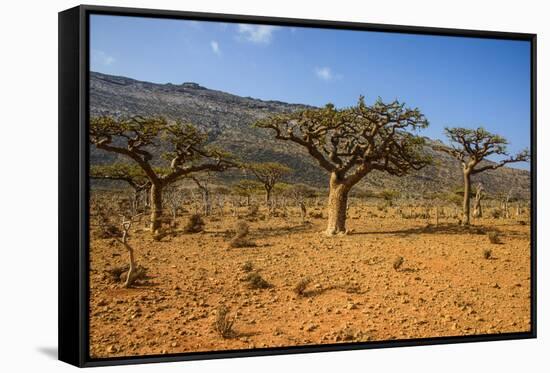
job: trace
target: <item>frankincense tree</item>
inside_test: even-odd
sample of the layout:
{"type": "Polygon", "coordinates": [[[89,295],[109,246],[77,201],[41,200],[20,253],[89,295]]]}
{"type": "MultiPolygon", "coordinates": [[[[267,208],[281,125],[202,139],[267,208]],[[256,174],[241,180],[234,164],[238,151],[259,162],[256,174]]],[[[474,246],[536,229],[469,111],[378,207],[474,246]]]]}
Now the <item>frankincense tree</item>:
{"type": "Polygon", "coordinates": [[[162,189],[182,177],[203,171],[211,171],[220,172],[237,165],[227,153],[207,145],[207,134],[200,131],[192,124],[178,121],[170,122],[162,117],[148,117],[136,116],[129,118],[116,118],[108,116],[90,118],[90,142],[99,149],[109,152],[120,154],[134,161],[143,171],[151,184],[150,192],[151,208],[151,230],[153,234],[160,228],[163,210],[162,199],[162,189]],[[163,162],[167,162],[169,167],[161,167],[163,162]]]}
{"type": "Polygon", "coordinates": [[[507,147],[508,143],[506,139],[499,135],[491,133],[481,127],[474,129],[455,127],[445,129],[445,133],[451,145],[447,146],[436,145],[435,149],[448,154],[459,161],[462,167],[464,186],[463,202],[462,204],[463,210],[461,222],[464,225],[470,225],[471,176],[490,170],[494,170],[511,163],[530,161],[530,154],[528,150],[524,150],[515,155],[510,155],[507,151],[507,147]],[[500,161],[480,165],[481,162],[485,160],[492,155],[496,155],[502,157],[500,161]]]}
{"type": "Polygon", "coordinates": [[[413,170],[418,170],[430,163],[430,158],[423,151],[424,139],[409,132],[427,127],[428,122],[422,113],[417,109],[406,108],[404,104],[397,101],[385,103],[380,99],[370,106],[365,103],[364,98],[360,97],[357,105],[347,108],[337,110],[331,103],[320,109],[310,109],[268,117],[257,122],[255,126],[272,130],[276,139],[293,142],[305,148],[308,152],[329,175],[328,221],[326,233],[330,235],[346,232],[346,215],[349,190],[368,174],[375,170],[398,176],[402,176],[413,170]]]}

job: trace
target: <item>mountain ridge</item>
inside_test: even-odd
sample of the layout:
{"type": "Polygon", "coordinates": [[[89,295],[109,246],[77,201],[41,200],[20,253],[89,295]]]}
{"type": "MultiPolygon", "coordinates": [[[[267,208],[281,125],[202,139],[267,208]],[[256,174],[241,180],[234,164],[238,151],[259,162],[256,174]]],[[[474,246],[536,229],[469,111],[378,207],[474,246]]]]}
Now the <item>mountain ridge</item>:
{"type": "MultiPolygon", "coordinates": [[[[209,89],[194,82],[186,82],[179,84],[167,83],[161,84],[142,81],[126,77],[90,72],[90,116],[104,115],[121,116],[142,115],[146,116],[161,115],[173,120],[190,121],[202,130],[208,133],[208,141],[224,148],[246,161],[262,162],[267,161],[277,161],[285,164],[296,170],[287,181],[304,183],[324,189],[328,181],[327,175],[307,153],[304,149],[293,143],[275,140],[269,131],[250,126],[256,121],[272,114],[288,112],[313,107],[308,105],[287,103],[275,100],[265,100],[249,97],[243,97],[222,91],[209,89]]],[[[407,194],[416,195],[434,191],[449,192],[461,185],[462,177],[458,162],[449,156],[427,147],[427,151],[435,158],[436,164],[427,167],[422,170],[400,178],[374,171],[367,176],[356,188],[363,189],[395,189],[407,194]]],[[[530,191],[530,171],[506,167],[497,170],[489,171],[476,175],[473,179],[474,183],[481,182],[488,193],[495,194],[507,193],[511,188],[520,198],[528,198],[530,191]]],[[[117,156],[102,153],[91,147],[91,163],[103,163],[114,160],[117,156]]],[[[441,143],[440,141],[426,138],[430,143],[441,143]]]]}

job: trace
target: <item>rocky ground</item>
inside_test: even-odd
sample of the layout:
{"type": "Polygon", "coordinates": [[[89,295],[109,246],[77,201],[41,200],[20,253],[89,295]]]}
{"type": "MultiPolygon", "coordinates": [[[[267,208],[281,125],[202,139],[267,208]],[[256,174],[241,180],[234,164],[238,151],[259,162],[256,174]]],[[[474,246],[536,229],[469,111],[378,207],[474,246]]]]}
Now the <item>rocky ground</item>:
{"type": "Polygon", "coordinates": [[[130,243],[135,248],[138,263],[147,268],[147,278],[128,290],[107,271],[127,262],[127,255],[123,247],[113,239],[93,238],[91,244],[90,353],[93,358],[334,343],[357,341],[372,341],[528,331],[530,327],[530,240],[529,225],[518,219],[482,219],[470,230],[461,229],[453,222],[442,219],[437,227],[424,220],[400,219],[390,213],[380,217],[372,206],[350,208],[348,225],[353,231],[346,236],[326,237],[320,233],[326,224],[324,218],[310,218],[304,225],[298,216],[250,220],[250,238],[257,246],[244,248],[230,248],[228,244],[237,219],[231,216],[207,218],[205,231],[197,234],[181,234],[156,242],[139,224],[131,234],[130,243]],[[213,327],[220,305],[228,307],[234,334],[223,339],[213,327]],[[252,289],[246,278],[251,273],[257,273],[270,284],[266,289],[252,289]],[[295,286],[305,277],[310,280],[302,295],[295,293],[295,286]],[[500,245],[489,242],[488,231],[499,231],[500,245]]]}

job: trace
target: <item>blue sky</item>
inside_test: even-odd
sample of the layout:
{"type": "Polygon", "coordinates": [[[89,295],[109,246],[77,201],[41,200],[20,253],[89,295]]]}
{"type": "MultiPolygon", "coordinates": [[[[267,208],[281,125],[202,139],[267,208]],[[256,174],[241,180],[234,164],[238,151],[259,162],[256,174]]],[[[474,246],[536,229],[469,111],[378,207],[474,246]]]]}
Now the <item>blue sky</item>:
{"type": "MultiPolygon", "coordinates": [[[[91,70],[159,83],[195,82],[206,87],[244,96],[320,106],[330,102],[339,107],[354,105],[361,93],[369,103],[380,97],[385,100],[398,99],[409,106],[420,108],[430,122],[430,128],[421,133],[427,136],[442,139],[444,126],[483,127],[507,138],[510,142],[509,149],[513,153],[530,146],[530,47],[528,42],[516,41],[304,28],[128,17],[91,15],[91,70]]],[[[528,168],[526,163],[515,167],[528,168]]]]}

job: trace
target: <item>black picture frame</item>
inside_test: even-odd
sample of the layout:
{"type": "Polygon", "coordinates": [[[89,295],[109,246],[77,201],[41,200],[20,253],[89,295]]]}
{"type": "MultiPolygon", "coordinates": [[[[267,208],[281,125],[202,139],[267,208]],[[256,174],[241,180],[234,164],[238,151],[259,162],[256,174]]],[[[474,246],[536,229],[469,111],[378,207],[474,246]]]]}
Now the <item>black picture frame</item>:
{"type": "Polygon", "coordinates": [[[536,256],[536,168],[537,164],[536,147],[536,46],[537,34],[454,29],[331,21],[206,13],[81,5],[59,13],[59,226],[59,245],[58,249],[59,275],[59,360],[81,367],[224,358],[350,350],[410,346],[536,338],[537,322],[536,281],[537,277],[536,256]],[[367,342],[224,351],[198,352],[168,355],[156,355],[116,358],[92,359],[89,355],[88,259],[89,243],[88,237],[89,157],[88,127],[89,99],[88,85],[89,71],[89,18],[91,14],[113,15],[262,24],[354,30],[379,31],[395,33],[419,34],[529,41],[531,49],[531,186],[531,328],[528,332],[367,342]]]}

